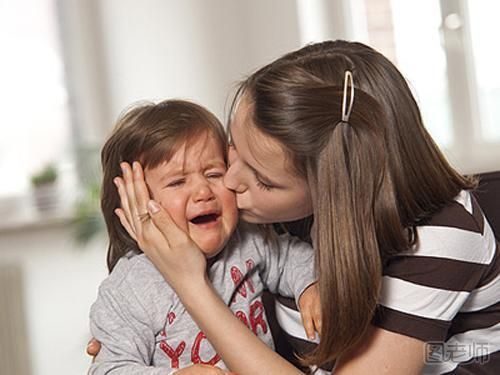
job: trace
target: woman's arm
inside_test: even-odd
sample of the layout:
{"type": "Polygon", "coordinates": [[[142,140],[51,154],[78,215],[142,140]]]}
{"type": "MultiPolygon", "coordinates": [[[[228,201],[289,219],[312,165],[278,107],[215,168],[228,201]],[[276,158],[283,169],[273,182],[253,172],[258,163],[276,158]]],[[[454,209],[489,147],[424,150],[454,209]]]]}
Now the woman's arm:
{"type": "Polygon", "coordinates": [[[239,374],[302,374],[299,370],[275,353],[245,326],[222,301],[209,282],[206,281],[197,285],[193,284],[183,290],[181,299],[186,308],[224,360],[228,367],[239,374]]]}
{"type": "Polygon", "coordinates": [[[369,330],[357,346],[339,359],[334,370],[334,375],[360,375],[364,374],[413,375],[421,374],[426,356],[426,350],[425,343],[417,339],[388,331],[378,327],[370,326],[369,330]]]}
{"type": "Polygon", "coordinates": [[[155,265],[178,295],[187,310],[231,370],[241,374],[300,374],[301,372],[269,348],[242,323],[224,303],[213,288],[206,275],[206,261],[201,252],[187,234],[177,227],[165,210],[155,202],[150,200],[142,169],[138,163],[134,163],[133,171],[127,163],[122,163],[123,179],[117,178],[118,188],[124,209],[118,209],[117,214],[122,222],[129,221],[129,230],[133,230],[139,246],[155,265]],[[144,220],[145,212],[150,214],[150,219],[144,220]]]}

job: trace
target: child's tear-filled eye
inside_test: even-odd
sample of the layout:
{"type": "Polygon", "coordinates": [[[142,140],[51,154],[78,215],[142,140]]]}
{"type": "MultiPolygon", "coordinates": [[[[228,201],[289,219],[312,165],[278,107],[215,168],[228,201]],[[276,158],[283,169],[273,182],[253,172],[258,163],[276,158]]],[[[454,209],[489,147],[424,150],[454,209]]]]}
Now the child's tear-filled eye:
{"type": "Polygon", "coordinates": [[[182,179],[177,179],[169,182],[164,186],[168,188],[173,188],[182,186],[185,182],[185,180],[183,177],[182,179]]]}
{"type": "Polygon", "coordinates": [[[218,179],[224,177],[224,174],[226,173],[220,172],[211,172],[206,175],[207,178],[214,179],[218,179]]]}

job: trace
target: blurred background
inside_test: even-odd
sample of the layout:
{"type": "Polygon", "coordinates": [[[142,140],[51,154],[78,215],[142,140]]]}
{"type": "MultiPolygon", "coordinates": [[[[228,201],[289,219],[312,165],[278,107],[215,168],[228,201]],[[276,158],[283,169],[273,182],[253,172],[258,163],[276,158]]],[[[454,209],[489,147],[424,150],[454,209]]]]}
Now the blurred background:
{"type": "Polygon", "coordinates": [[[236,83],[257,68],[288,52],[311,42],[338,38],[363,41],[381,51],[395,63],[407,78],[421,106],[426,125],[452,164],[465,174],[500,170],[500,50],[498,46],[500,3],[496,0],[298,0],[0,0],[0,218],[0,375],[61,375],[86,373],[90,360],[84,353],[88,338],[88,312],[100,282],[108,274],[105,266],[106,240],[98,212],[99,150],[118,115],[131,103],[141,100],[159,100],[172,97],[190,99],[203,104],[225,121],[231,93],[236,83]]]}

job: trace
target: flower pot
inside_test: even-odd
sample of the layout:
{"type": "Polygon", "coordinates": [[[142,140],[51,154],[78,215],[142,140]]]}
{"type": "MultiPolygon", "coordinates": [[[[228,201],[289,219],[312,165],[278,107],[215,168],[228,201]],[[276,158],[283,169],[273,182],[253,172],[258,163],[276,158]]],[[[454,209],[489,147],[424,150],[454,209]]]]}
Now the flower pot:
{"type": "Polygon", "coordinates": [[[58,203],[58,192],[57,185],[53,183],[46,183],[48,184],[43,184],[33,187],[34,204],[39,211],[43,212],[52,211],[57,207],[58,203]]]}

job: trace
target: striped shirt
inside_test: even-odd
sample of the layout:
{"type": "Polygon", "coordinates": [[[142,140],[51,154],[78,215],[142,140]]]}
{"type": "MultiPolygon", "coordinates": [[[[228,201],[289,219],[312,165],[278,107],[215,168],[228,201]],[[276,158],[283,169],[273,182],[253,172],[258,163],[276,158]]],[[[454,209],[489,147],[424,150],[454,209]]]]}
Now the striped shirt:
{"type": "MultiPolygon", "coordinates": [[[[417,228],[419,242],[412,251],[393,257],[384,270],[380,303],[373,323],[378,327],[418,339],[428,343],[429,352],[423,374],[500,374],[500,251],[492,230],[476,201],[468,192],[463,191],[452,203],[433,216],[428,224],[417,228]]],[[[275,309],[276,317],[286,337],[298,354],[310,353],[318,341],[306,338],[299,314],[293,300],[278,297],[275,309]]],[[[319,373],[329,373],[331,365],[325,367],[325,371],[319,373]]]]}
{"type": "Polygon", "coordinates": [[[427,343],[429,352],[426,356],[423,374],[500,374],[500,258],[498,243],[492,230],[475,199],[467,191],[462,191],[454,201],[432,217],[428,223],[417,228],[418,242],[414,249],[391,258],[384,269],[379,307],[374,320],[375,325],[384,329],[419,339],[427,343]]]}

